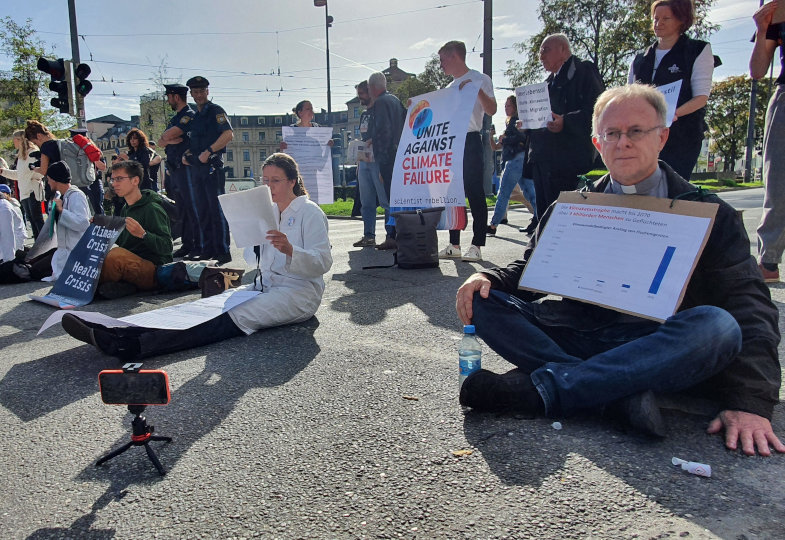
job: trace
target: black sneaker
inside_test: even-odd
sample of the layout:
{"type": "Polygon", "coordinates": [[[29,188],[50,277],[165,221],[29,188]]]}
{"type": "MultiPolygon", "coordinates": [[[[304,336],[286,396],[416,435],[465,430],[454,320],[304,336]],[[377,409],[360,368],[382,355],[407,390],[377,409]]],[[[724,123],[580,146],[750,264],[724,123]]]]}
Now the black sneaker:
{"type": "Polygon", "coordinates": [[[78,340],[91,345],[96,345],[93,332],[93,326],[72,314],[68,313],[62,317],[61,323],[64,330],[72,337],[78,340]]]}
{"type": "Polygon", "coordinates": [[[467,377],[460,389],[459,400],[460,404],[480,412],[514,412],[530,414],[544,414],[544,404],[531,379],[530,374],[521,369],[517,368],[503,374],[498,374],[482,369],[478,370],[467,377]]]}
{"type": "Polygon", "coordinates": [[[194,251],[193,251],[183,256],[183,259],[186,260],[196,261],[197,260],[209,259],[210,257],[206,256],[200,252],[194,251]]]}
{"type": "Polygon", "coordinates": [[[122,281],[117,282],[107,282],[99,285],[97,292],[99,296],[105,299],[111,300],[128,296],[135,294],[138,290],[136,286],[128,282],[122,281]]]}
{"type": "Polygon", "coordinates": [[[227,252],[227,253],[222,254],[215,257],[214,259],[216,263],[216,266],[221,266],[229,262],[231,262],[232,259],[231,254],[227,252]]]}
{"type": "Polygon", "coordinates": [[[174,251],[172,255],[173,258],[177,258],[184,257],[190,253],[191,249],[184,246],[183,246],[174,251]]]}
{"type": "Polygon", "coordinates": [[[605,413],[606,417],[618,423],[623,431],[631,431],[640,433],[653,438],[664,438],[666,434],[665,423],[658,406],[655,394],[650,390],[629,396],[606,406],[605,413]]]}

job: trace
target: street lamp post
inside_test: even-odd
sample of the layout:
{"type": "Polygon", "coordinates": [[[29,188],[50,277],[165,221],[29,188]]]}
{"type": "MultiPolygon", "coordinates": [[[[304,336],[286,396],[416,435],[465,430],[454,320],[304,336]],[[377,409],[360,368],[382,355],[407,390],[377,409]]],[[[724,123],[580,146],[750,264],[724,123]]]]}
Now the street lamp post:
{"type": "Polygon", "coordinates": [[[328,9],[327,0],[314,0],[314,7],[325,7],[325,24],[326,46],[326,62],[327,84],[327,104],[328,124],[332,126],[331,105],[330,71],[329,33],[329,29],[334,18],[328,15],[328,9]]]}

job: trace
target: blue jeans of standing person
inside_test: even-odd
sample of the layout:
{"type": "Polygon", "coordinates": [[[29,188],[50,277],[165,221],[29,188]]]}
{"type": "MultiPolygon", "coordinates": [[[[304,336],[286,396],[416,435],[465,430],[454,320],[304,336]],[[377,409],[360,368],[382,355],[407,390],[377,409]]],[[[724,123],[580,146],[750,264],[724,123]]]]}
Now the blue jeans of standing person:
{"type": "Polygon", "coordinates": [[[535,220],[539,220],[539,216],[537,211],[536,200],[536,193],[534,181],[532,178],[523,178],[520,182],[521,188],[525,197],[530,203],[532,207],[533,215],[535,220]]]}
{"type": "Polygon", "coordinates": [[[388,214],[389,210],[388,199],[386,195],[380,174],[379,165],[375,162],[370,162],[360,161],[358,164],[358,184],[360,192],[361,204],[361,211],[364,227],[364,236],[375,238],[377,199],[379,204],[388,214]]]}
{"type": "Polygon", "coordinates": [[[502,357],[529,373],[545,405],[546,414],[550,416],[568,415],[582,409],[597,407],[646,390],[662,393],[678,392],[694,386],[724,369],[741,350],[741,331],[735,319],[725,310],[712,306],[700,306],[684,310],[667,319],[664,323],[631,317],[603,327],[580,330],[568,320],[550,319],[547,304],[529,303],[502,292],[492,290],[486,300],[475,294],[473,304],[473,322],[479,336],[502,357]]]}
{"type": "MultiPolygon", "coordinates": [[[[501,222],[505,215],[511,194],[516,184],[520,185],[524,194],[533,206],[535,205],[534,199],[529,197],[526,192],[527,188],[522,177],[526,153],[522,151],[517,154],[506,162],[502,175],[497,195],[497,199],[490,225],[496,227],[501,222]]],[[[531,181],[531,187],[533,192],[533,181],[531,181]]]]}

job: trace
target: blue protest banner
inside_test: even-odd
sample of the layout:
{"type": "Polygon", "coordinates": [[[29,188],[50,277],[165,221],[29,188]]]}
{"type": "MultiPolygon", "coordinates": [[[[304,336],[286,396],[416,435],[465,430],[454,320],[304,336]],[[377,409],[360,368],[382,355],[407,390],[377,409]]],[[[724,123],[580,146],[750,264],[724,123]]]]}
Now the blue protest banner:
{"type": "Polygon", "coordinates": [[[120,217],[95,215],[92,222],[68,257],[66,265],[51,291],[43,296],[28,295],[31,299],[63,309],[69,309],[89,304],[94,296],[103,263],[108,252],[121,232],[125,227],[125,219],[120,217]]]}

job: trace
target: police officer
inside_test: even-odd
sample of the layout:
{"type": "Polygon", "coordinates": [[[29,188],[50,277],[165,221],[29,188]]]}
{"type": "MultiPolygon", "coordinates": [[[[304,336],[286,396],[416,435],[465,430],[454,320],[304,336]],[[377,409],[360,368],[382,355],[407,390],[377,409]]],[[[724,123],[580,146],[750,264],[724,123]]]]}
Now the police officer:
{"type": "Polygon", "coordinates": [[[231,260],[229,241],[229,228],[218,201],[218,195],[224,193],[224,177],[222,156],[226,146],[233,138],[233,131],[224,109],[208,100],[208,80],[200,76],[190,78],[186,83],[197,106],[197,110],[191,123],[190,138],[190,149],[184,154],[182,159],[196,192],[195,205],[198,223],[204,233],[204,245],[202,253],[193,253],[190,259],[214,259],[219,266],[231,260]]]}
{"type": "Polygon", "coordinates": [[[188,86],[177,84],[164,84],[167,102],[176,114],[168,123],[167,128],[156,144],[166,149],[166,167],[169,177],[169,185],[166,192],[175,200],[182,227],[182,246],[173,253],[173,257],[183,257],[192,253],[201,255],[204,251],[204,238],[195,213],[195,191],[182,160],[184,154],[190,147],[190,140],[188,133],[191,129],[195,113],[187,103],[188,86]]]}

